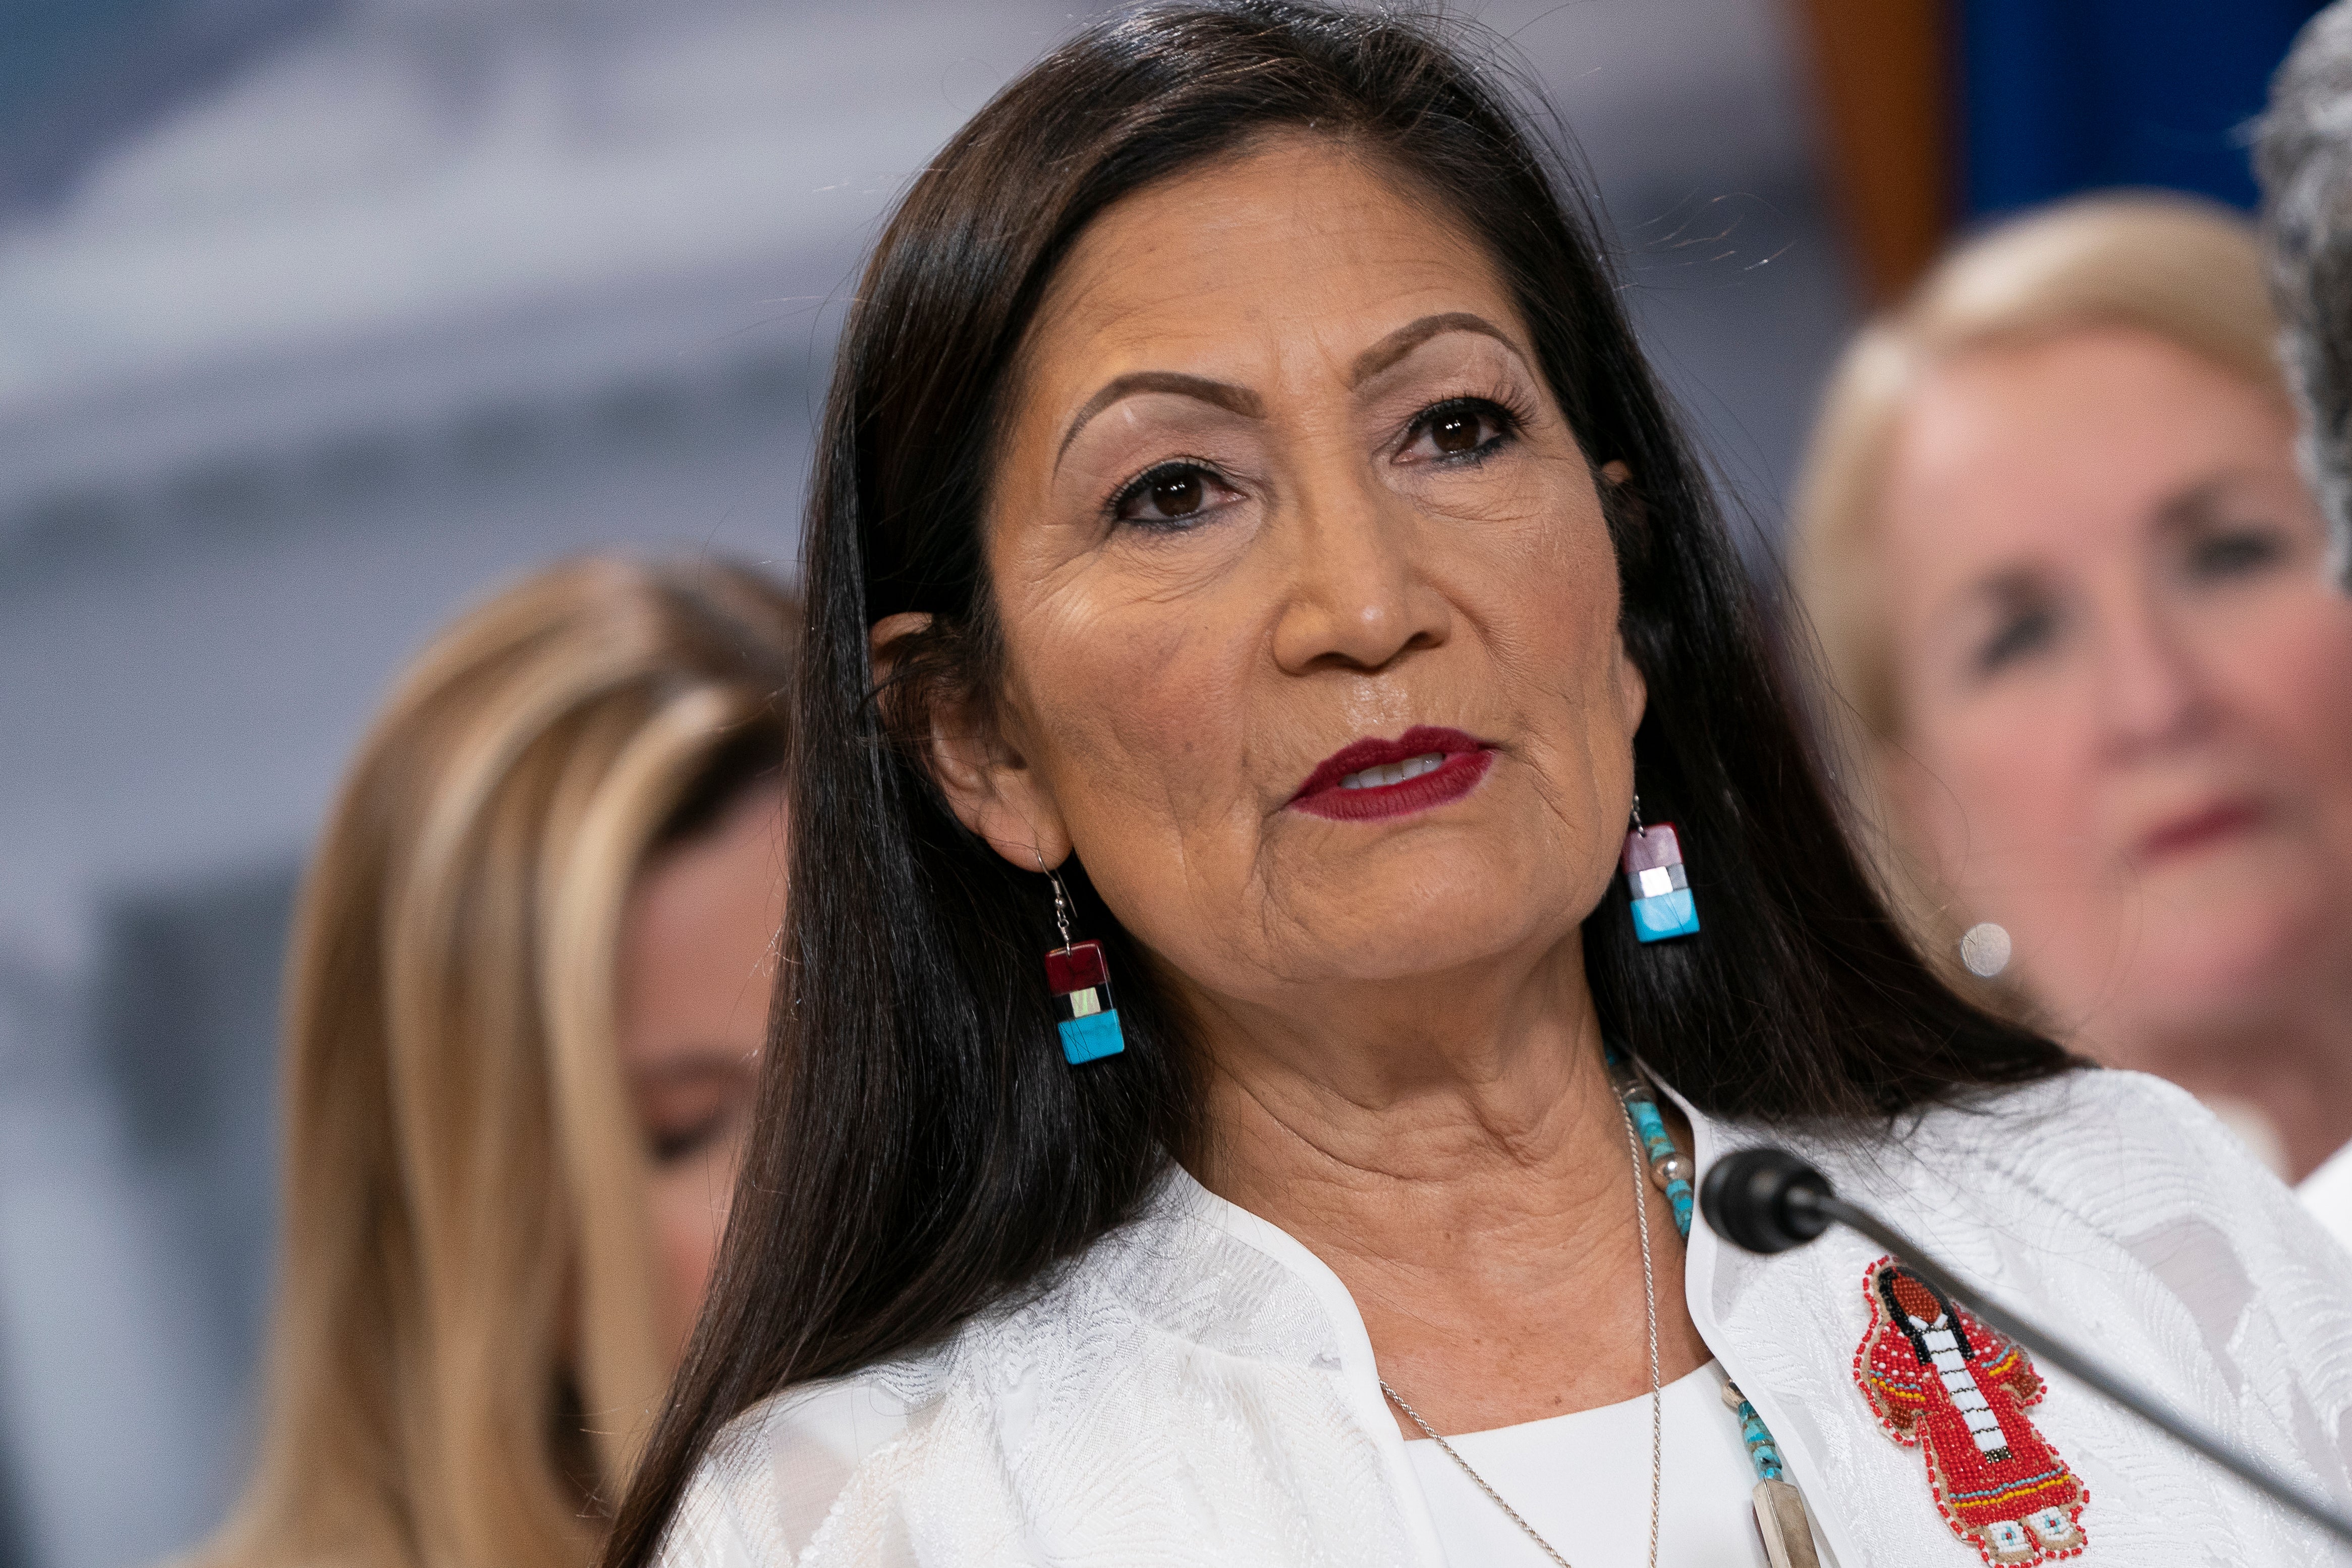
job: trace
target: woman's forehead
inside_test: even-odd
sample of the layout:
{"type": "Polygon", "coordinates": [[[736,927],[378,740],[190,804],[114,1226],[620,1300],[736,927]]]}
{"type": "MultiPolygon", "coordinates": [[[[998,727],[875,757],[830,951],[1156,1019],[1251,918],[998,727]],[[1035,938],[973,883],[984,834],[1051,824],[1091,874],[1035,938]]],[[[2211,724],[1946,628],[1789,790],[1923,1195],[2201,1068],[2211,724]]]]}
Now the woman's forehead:
{"type": "Polygon", "coordinates": [[[1328,138],[1294,133],[1165,180],[1110,207],[1090,226],[1057,272],[1031,332],[1027,366],[1041,383],[1156,368],[1207,368],[1280,353],[1315,356],[1344,373],[1373,342],[1421,318],[1452,311],[1480,315],[1525,342],[1509,294],[1486,249],[1454,216],[1383,162],[1328,138]]]}
{"type": "Polygon", "coordinates": [[[1893,434],[1883,497],[1890,542],[1931,576],[1973,579],[2000,563],[2081,561],[2146,547],[2185,497],[2214,482],[2292,475],[2292,424],[2265,391],[2146,331],[2083,330],[2036,342],[1977,348],[1934,369],[1914,391],[1893,434]]]}

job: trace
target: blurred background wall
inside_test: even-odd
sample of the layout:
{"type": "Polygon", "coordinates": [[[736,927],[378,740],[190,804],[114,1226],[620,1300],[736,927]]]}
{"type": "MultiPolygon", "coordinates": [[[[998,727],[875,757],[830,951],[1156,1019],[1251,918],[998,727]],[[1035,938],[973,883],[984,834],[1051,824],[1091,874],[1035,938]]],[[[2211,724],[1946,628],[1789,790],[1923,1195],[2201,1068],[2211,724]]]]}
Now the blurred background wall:
{"type": "MultiPolygon", "coordinates": [[[[590,546],[724,552],[790,569],[808,431],[851,268],[889,198],[950,130],[1089,7],[1019,0],[21,0],[0,10],[0,1568],[118,1568],[185,1545],[215,1522],[239,1476],[271,1258],[275,984],[296,874],[346,753],[402,659],[456,607],[511,574],[590,546]]],[[[1509,33],[1579,137],[1624,261],[1638,324],[1716,458],[1752,559],[1765,563],[1817,382],[1862,309],[1899,286],[1969,215],[2113,180],[2185,184],[2246,200],[2240,128],[2307,5],[1994,0],[1465,0],[1454,7],[1509,33]]]]}

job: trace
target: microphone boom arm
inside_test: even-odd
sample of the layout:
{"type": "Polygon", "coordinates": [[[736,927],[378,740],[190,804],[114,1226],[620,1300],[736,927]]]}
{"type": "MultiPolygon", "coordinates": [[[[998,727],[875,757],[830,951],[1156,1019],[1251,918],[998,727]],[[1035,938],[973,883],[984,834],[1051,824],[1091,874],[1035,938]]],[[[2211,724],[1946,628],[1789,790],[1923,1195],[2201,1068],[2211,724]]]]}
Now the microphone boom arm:
{"type": "Polygon", "coordinates": [[[1895,1228],[1869,1211],[1809,1184],[1788,1190],[1784,1201],[1788,1210],[1841,1223],[1883,1247],[1921,1279],[1950,1300],[1964,1304],[1991,1328],[2025,1347],[2039,1362],[2064,1372],[2330,1533],[2338,1541],[2352,1546],[2352,1517],[2336,1504],[2238,1450],[2209,1428],[2164,1406],[2093,1361],[1969,1288],[1895,1228]]]}

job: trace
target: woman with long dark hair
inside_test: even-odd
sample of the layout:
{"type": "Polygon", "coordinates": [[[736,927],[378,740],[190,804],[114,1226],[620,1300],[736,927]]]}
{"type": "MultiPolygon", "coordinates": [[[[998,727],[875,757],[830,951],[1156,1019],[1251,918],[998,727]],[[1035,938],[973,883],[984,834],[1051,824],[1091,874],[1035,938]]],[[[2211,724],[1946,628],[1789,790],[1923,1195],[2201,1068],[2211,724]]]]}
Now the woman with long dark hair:
{"type": "Polygon", "coordinates": [[[2247,1560],[2318,1562],[2320,1544],[2077,1389],[2039,1390],[2014,1351],[1942,1316],[1916,1326],[1928,1367],[1868,1360],[1882,1258],[1848,1237],[1766,1261],[1685,1231],[1693,1172],[1743,1141],[1787,1139],[1989,1283],[2098,1332],[2110,1353],[2291,1472],[2346,1487],[2337,1422],[2352,1410],[2352,1267],[2192,1101],[2158,1082],[2095,1070],[1953,996],[1913,954],[1848,848],[1775,682],[1730,548],[1622,317],[1586,218],[1484,67],[1392,16],[1258,1],[1149,10],[1092,26],[1004,90],[922,173],[878,243],[841,342],[809,521],[793,868],[772,1064],[709,1307],[607,1549],[610,1568],[762,1563],[2035,1563],[2098,1543],[2109,1562],[2175,1560],[2210,1541],[2247,1560]],[[1961,1336],[1999,1409],[1948,1384],[1932,1421],[1887,1418],[1961,1336]]]}

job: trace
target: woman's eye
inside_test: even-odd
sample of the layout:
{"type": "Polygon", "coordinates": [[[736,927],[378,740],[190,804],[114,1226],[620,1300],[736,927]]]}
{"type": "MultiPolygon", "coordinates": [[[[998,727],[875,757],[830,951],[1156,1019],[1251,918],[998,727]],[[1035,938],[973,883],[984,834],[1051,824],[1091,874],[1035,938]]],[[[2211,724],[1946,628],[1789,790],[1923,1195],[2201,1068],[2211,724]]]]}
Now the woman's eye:
{"type": "Polygon", "coordinates": [[[2055,613],[2044,606],[2016,610],[2007,616],[1980,647],[1975,661],[1979,673],[1989,675],[2047,647],[2054,638],[2057,628],[2055,613]]]}
{"type": "Polygon", "coordinates": [[[2259,571],[2276,563],[2285,552],[2285,543],[2276,533],[2262,529],[2249,528],[2212,533],[2193,541],[2188,550],[2190,575],[2202,579],[2227,578],[2259,571]]]}
{"type": "Polygon", "coordinates": [[[656,1165],[666,1166],[679,1163],[707,1149],[730,1129],[733,1117],[731,1109],[723,1109],[690,1124],[671,1128],[650,1130],[651,1154],[656,1165]]]}
{"type": "Polygon", "coordinates": [[[1516,422],[1505,409],[1484,399],[1448,400],[1425,411],[1414,421],[1400,459],[1406,461],[1443,461],[1482,457],[1502,445],[1515,431],[1516,422]]]}
{"type": "Polygon", "coordinates": [[[1119,521],[1162,527],[1186,524],[1218,504],[1225,489],[1209,469],[1193,462],[1170,462],[1154,467],[1129,483],[1113,501],[1113,516],[1119,521]]]}

